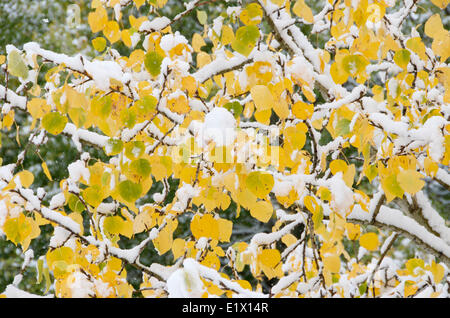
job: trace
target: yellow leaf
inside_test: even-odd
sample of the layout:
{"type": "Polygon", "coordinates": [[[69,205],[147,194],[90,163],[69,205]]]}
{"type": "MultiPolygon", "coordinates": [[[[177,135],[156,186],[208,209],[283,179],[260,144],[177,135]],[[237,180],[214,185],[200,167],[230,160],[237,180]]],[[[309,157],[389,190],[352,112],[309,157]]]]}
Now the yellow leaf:
{"type": "Polygon", "coordinates": [[[233,222],[225,219],[220,218],[220,219],[216,220],[218,221],[219,231],[219,238],[218,236],[219,241],[224,242],[230,242],[230,238],[232,233],[233,222]]]}
{"type": "Polygon", "coordinates": [[[246,184],[249,190],[259,198],[265,198],[269,194],[272,189],[274,185],[274,179],[271,174],[259,171],[253,171],[247,176],[246,180],[246,184]]]}
{"type": "Polygon", "coordinates": [[[171,220],[173,221],[168,221],[166,226],[160,231],[158,237],[153,240],[153,243],[159,254],[159,255],[163,255],[164,254],[171,249],[173,242],[173,233],[175,229],[176,229],[178,224],[177,220],[171,220]]]}
{"type": "Polygon", "coordinates": [[[222,28],[222,30],[221,41],[223,45],[227,45],[233,42],[235,37],[234,36],[233,30],[230,26],[226,25],[225,24],[222,28]]]}
{"type": "Polygon", "coordinates": [[[345,227],[347,232],[347,237],[351,240],[357,240],[359,237],[361,233],[360,226],[359,224],[346,223],[345,227]]]}
{"type": "Polygon", "coordinates": [[[312,23],[314,22],[314,18],[313,14],[311,10],[306,4],[304,0],[297,0],[292,9],[294,13],[298,16],[302,18],[308,23],[312,23]]]}
{"type": "Polygon", "coordinates": [[[361,246],[370,251],[374,251],[378,248],[379,244],[379,241],[378,236],[376,233],[370,232],[361,236],[359,241],[361,246]]]}
{"type": "Polygon", "coordinates": [[[47,165],[46,162],[42,162],[41,166],[42,166],[43,171],[47,178],[51,181],[53,181],[53,180],[47,165]]]}
{"type": "Polygon", "coordinates": [[[193,218],[191,222],[190,226],[192,233],[196,239],[200,239],[202,237],[206,237],[214,239],[219,239],[219,224],[217,220],[213,218],[212,214],[206,214],[202,216],[197,214],[193,218]]]}
{"type": "Polygon", "coordinates": [[[285,235],[280,240],[288,247],[293,244],[295,244],[298,240],[295,236],[289,233],[285,235]]]}
{"type": "Polygon", "coordinates": [[[98,6],[94,12],[90,12],[88,16],[88,22],[90,26],[93,33],[95,33],[103,30],[108,20],[106,9],[101,6],[98,6]]]}
{"type": "Polygon", "coordinates": [[[20,182],[23,188],[27,188],[30,187],[34,180],[34,176],[31,172],[27,170],[24,170],[20,172],[15,176],[18,176],[20,180],[20,182]]]}
{"type": "Polygon", "coordinates": [[[103,33],[108,40],[112,43],[114,43],[121,39],[121,34],[119,26],[117,22],[115,21],[108,21],[103,29],[103,33]]]}
{"type": "Polygon", "coordinates": [[[7,219],[3,226],[3,230],[6,235],[7,239],[17,245],[17,244],[22,242],[31,234],[32,230],[32,225],[22,213],[19,216],[19,217],[7,219]]]}
{"type": "Polygon", "coordinates": [[[449,5],[450,1],[448,0],[431,0],[432,3],[441,9],[444,9],[449,5]]]}
{"type": "Polygon", "coordinates": [[[178,238],[173,241],[172,250],[173,255],[175,260],[184,255],[184,253],[186,249],[186,243],[184,239],[178,238]]]}
{"type": "Polygon", "coordinates": [[[440,16],[437,12],[429,18],[425,24],[424,30],[426,35],[432,38],[434,38],[438,37],[442,34],[443,34],[447,33],[443,26],[440,16]]]}
{"type": "Polygon", "coordinates": [[[101,52],[105,49],[106,45],[106,39],[102,37],[98,37],[94,39],[93,38],[92,42],[94,49],[100,52],[101,52]]]}
{"type": "Polygon", "coordinates": [[[199,52],[201,51],[201,47],[205,46],[206,44],[203,38],[200,34],[196,33],[194,33],[192,40],[192,46],[194,50],[194,52],[199,52]]]}
{"type": "Polygon", "coordinates": [[[273,268],[279,263],[281,259],[281,255],[279,251],[276,249],[264,249],[258,256],[258,261],[263,265],[268,267],[273,268]]]}
{"type": "Polygon", "coordinates": [[[436,284],[440,283],[444,277],[445,273],[445,269],[443,266],[443,265],[435,263],[436,262],[432,261],[432,264],[427,267],[428,271],[429,269],[433,275],[433,278],[436,284]]]}
{"type": "Polygon", "coordinates": [[[305,103],[301,101],[298,101],[292,105],[292,112],[298,119],[305,120],[309,119],[312,117],[314,110],[313,104],[311,104],[305,103]]]}
{"type": "Polygon", "coordinates": [[[133,224],[133,232],[134,234],[149,230],[150,229],[155,225],[154,220],[151,215],[150,211],[144,209],[144,210],[139,213],[135,218],[133,224]]]}
{"type": "Polygon", "coordinates": [[[261,111],[265,110],[272,109],[275,102],[275,101],[271,92],[267,86],[263,85],[256,85],[251,88],[250,92],[253,100],[257,109],[261,111]]]}
{"type": "Polygon", "coordinates": [[[37,98],[32,98],[27,104],[27,109],[30,114],[34,119],[38,119],[43,117],[43,116],[51,110],[51,106],[47,104],[45,99],[37,98]]]}
{"type": "Polygon", "coordinates": [[[340,259],[338,255],[334,255],[330,256],[327,256],[323,258],[323,260],[324,268],[329,271],[333,273],[338,273],[340,269],[341,264],[340,259]]]}
{"type": "Polygon", "coordinates": [[[422,189],[425,184],[426,183],[422,180],[423,176],[423,175],[416,171],[411,169],[407,170],[404,170],[398,173],[397,178],[397,180],[402,189],[412,195],[413,195],[422,189]]]}
{"type": "Polygon", "coordinates": [[[250,206],[250,215],[260,221],[265,223],[269,221],[273,213],[273,209],[272,205],[268,202],[264,201],[259,201],[250,206]]]}

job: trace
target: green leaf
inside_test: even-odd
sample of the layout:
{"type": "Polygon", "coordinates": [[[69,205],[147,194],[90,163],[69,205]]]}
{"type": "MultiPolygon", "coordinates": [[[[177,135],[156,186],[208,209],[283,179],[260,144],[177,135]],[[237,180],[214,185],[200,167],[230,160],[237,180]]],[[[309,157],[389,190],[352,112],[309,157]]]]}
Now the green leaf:
{"type": "Polygon", "coordinates": [[[94,207],[98,207],[103,200],[104,199],[103,194],[103,192],[100,186],[96,185],[87,188],[82,191],[81,194],[84,200],[90,205],[94,207]]]}
{"type": "Polygon", "coordinates": [[[144,178],[146,178],[150,175],[151,171],[151,167],[149,161],[146,159],[140,158],[142,159],[138,159],[131,162],[130,167],[131,171],[136,174],[144,178]]]}
{"type": "Polygon", "coordinates": [[[342,63],[344,70],[352,76],[354,76],[361,72],[365,70],[365,68],[369,63],[367,59],[361,55],[348,55],[343,58],[342,63]]]}
{"type": "Polygon", "coordinates": [[[118,186],[120,196],[126,201],[131,202],[133,202],[137,200],[140,196],[142,192],[142,188],[141,184],[136,184],[129,180],[126,180],[121,182],[118,186]]]}
{"type": "Polygon", "coordinates": [[[105,153],[109,156],[113,156],[118,154],[122,151],[123,147],[123,143],[122,140],[118,139],[109,139],[105,147],[105,153]]]}
{"type": "Polygon", "coordinates": [[[25,63],[19,51],[15,50],[12,50],[8,55],[8,71],[11,75],[22,78],[27,78],[29,73],[28,68],[25,63]]]}
{"type": "Polygon", "coordinates": [[[197,18],[201,25],[205,25],[207,22],[207,15],[205,11],[197,10],[197,18]]]}
{"type": "Polygon", "coordinates": [[[367,289],[367,282],[362,283],[359,287],[359,289],[360,295],[366,294],[365,293],[367,289]]]}
{"type": "Polygon", "coordinates": [[[70,210],[72,210],[74,212],[80,213],[84,211],[85,207],[83,203],[79,199],[76,195],[70,194],[69,193],[68,203],[70,210]]]}
{"type": "Polygon", "coordinates": [[[250,191],[255,195],[260,198],[264,198],[269,194],[272,189],[274,185],[274,180],[271,174],[258,171],[254,171],[248,175],[246,180],[246,184],[250,191]]]}
{"type": "Polygon", "coordinates": [[[154,96],[150,95],[148,95],[143,97],[135,103],[136,106],[139,113],[148,113],[156,109],[157,101],[157,100],[154,96]]]}
{"type": "Polygon", "coordinates": [[[146,54],[144,60],[145,67],[149,73],[153,76],[156,76],[160,73],[161,69],[161,64],[163,60],[163,57],[159,54],[157,52],[153,51],[146,54]]]}
{"type": "Polygon", "coordinates": [[[236,118],[238,118],[242,112],[243,111],[243,107],[242,106],[239,102],[235,101],[236,102],[230,102],[224,105],[224,108],[231,112],[234,116],[236,118]]]}
{"type": "Polygon", "coordinates": [[[407,66],[410,60],[410,51],[406,49],[401,49],[396,52],[394,56],[394,62],[399,66],[405,69],[406,69],[407,66]]]}
{"type": "Polygon", "coordinates": [[[232,43],[232,48],[243,55],[248,56],[254,48],[259,37],[260,36],[258,27],[254,25],[244,26],[239,28],[236,33],[235,39],[232,43]]]}
{"type": "Polygon", "coordinates": [[[41,283],[43,276],[43,260],[41,257],[37,262],[37,274],[36,283],[39,284],[41,283]]]}
{"type": "Polygon", "coordinates": [[[64,129],[68,121],[67,117],[63,115],[58,112],[51,112],[49,113],[48,113],[43,117],[42,124],[45,130],[54,135],[57,135],[61,133],[64,129]]]}
{"type": "Polygon", "coordinates": [[[145,146],[144,142],[140,141],[132,141],[134,142],[130,142],[125,145],[125,153],[126,157],[130,159],[130,160],[134,160],[138,158],[143,154],[145,150],[145,146]]]}
{"type": "Polygon", "coordinates": [[[343,136],[347,135],[350,131],[349,127],[351,122],[351,121],[345,118],[342,118],[342,119],[338,121],[338,123],[336,127],[336,131],[337,135],[342,136],[343,136]]]}

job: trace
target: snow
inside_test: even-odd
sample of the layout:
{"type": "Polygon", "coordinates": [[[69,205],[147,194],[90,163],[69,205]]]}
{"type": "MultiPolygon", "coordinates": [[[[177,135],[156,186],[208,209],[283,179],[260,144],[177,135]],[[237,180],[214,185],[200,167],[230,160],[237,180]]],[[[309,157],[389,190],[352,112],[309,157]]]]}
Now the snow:
{"type": "Polygon", "coordinates": [[[183,183],[183,184],[176,192],[176,196],[178,200],[179,201],[175,203],[172,208],[174,211],[178,211],[180,212],[184,211],[187,207],[189,200],[199,195],[200,193],[200,189],[196,188],[189,184],[183,183]]]}
{"type": "Polygon", "coordinates": [[[54,195],[50,201],[49,208],[50,209],[60,208],[60,207],[64,206],[65,202],[65,198],[64,193],[61,192],[55,195],[54,195]]]}
{"type": "Polygon", "coordinates": [[[16,287],[12,284],[8,285],[3,293],[8,298],[53,298],[54,296],[52,295],[42,296],[30,293],[20,289],[16,287]]]}
{"type": "Polygon", "coordinates": [[[70,274],[67,279],[68,283],[67,283],[70,290],[72,298],[86,298],[91,297],[95,294],[93,290],[95,285],[87,279],[86,275],[78,271],[73,272],[75,273],[70,274]]]}
{"type": "Polygon", "coordinates": [[[98,88],[104,91],[108,91],[110,86],[110,80],[114,79],[122,83],[122,79],[124,76],[122,69],[119,64],[113,61],[103,61],[95,60],[91,62],[85,60],[84,64],[84,68],[92,77],[95,83],[98,88]]]}
{"type": "Polygon", "coordinates": [[[329,205],[334,209],[341,215],[345,215],[350,209],[353,204],[353,193],[351,189],[346,185],[342,178],[342,172],[339,172],[327,181],[332,195],[332,200],[329,205]]]}
{"type": "Polygon", "coordinates": [[[223,146],[231,145],[234,141],[236,137],[236,132],[235,130],[237,125],[236,120],[232,114],[226,109],[221,107],[214,107],[205,117],[203,125],[196,127],[198,131],[199,137],[201,141],[202,147],[206,145],[210,142],[215,142],[216,146],[220,147],[223,146]]]}
{"type": "Polygon", "coordinates": [[[183,268],[177,270],[171,274],[167,281],[167,289],[169,293],[169,298],[200,298],[206,290],[202,281],[201,281],[199,273],[194,263],[188,259],[183,262],[183,268]]]}

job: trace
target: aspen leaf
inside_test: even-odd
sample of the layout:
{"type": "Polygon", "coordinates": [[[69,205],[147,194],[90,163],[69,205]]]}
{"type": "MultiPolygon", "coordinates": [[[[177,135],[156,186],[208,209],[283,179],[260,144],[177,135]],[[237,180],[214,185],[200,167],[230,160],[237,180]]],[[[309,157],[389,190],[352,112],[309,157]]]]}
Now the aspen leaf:
{"type": "Polygon", "coordinates": [[[195,215],[191,222],[190,226],[192,233],[197,240],[202,237],[206,237],[214,239],[219,239],[219,224],[217,220],[213,218],[212,214],[206,214],[202,216],[198,215],[195,215]]]}
{"type": "Polygon", "coordinates": [[[449,5],[450,1],[448,0],[431,0],[432,3],[441,9],[444,9],[449,5]]]}
{"type": "Polygon", "coordinates": [[[273,106],[275,102],[272,94],[267,86],[261,85],[256,85],[251,88],[250,92],[253,100],[257,109],[260,110],[264,110],[271,109],[273,106]]]}
{"type": "Polygon", "coordinates": [[[157,52],[153,51],[154,52],[147,53],[145,56],[144,61],[145,67],[149,73],[153,76],[158,76],[161,70],[161,66],[163,59],[163,57],[159,54],[157,52]]]}
{"type": "Polygon", "coordinates": [[[370,232],[361,236],[359,240],[361,246],[370,251],[374,251],[378,248],[379,244],[379,241],[378,236],[376,233],[370,232]]]}
{"type": "Polygon", "coordinates": [[[260,263],[268,267],[273,268],[279,263],[281,259],[281,255],[279,251],[275,249],[265,249],[258,255],[258,259],[260,263]]]}
{"type": "Polygon", "coordinates": [[[109,216],[105,218],[104,223],[104,229],[109,233],[114,235],[118,235],[120,234],[125,236],[129,238],[133,235],[133,223],[130,221],[122,219],[120,216],[109,216]]]}
{"type": "Polygon", "coordinates": [[[6,220],[3,226],[3,230],[6,235],[7,239],[14,243],[16,245],[22,242],[30,235],[32,231],[32,227],[30,221],[21,213],[18,217],[14,218],[10,218],[6,220]]]}
{"type": "Polygon", "coordinates": [[[439,36],[440,34],[445,33],[445,29],[444,28],[439,14],[436,13],[429,18],[425,24],[424,31],[426,35],[432,38],[440,37],[439,36]]]}
{"type": "Polygon", "coordinates": [[[225,219],[220,218],[219,220],[218,218],[219,234],[219,238],[218,236],[219,241],[224,242],[230,242],[230,238],[232,233],[233,222],[225,219]]]}
{"type": "Polygon", "coordinates": [[[349,74],[354,77],[355,76],[359,73],[365,70],[366,66],[370,63],[369,62],[364,56],[357,54],[355,55],[346,55],[342,60],[342,65],[344,70],[349,74]]]}
{"type": "Polygon", "coordinates": [[[259,30],[257,26],[253,25],[250,25],[241,27],[236,31],[235,38],[231,45],[234,50],[240,53],[245,56],[247,56],[251,53],[254,48],[259,37],[259,30]]]}
{"type": "Polygon", "coordinates": [[[47,165],[46,162],[42,162],[41,166],[43,170],[43,171],[47,178],[51,181],[53,181],[51,174],[47,165]]]}
{"type": "Polygon", "coordinates": [[[347,235],[348,238],[353,241],[358,239],[361,233],[360,225],[358,224],[346,223],[345,226],[346,231],[347,235]]]}
{"type": "Polygon", "coordinates": [[[206,12],[201,10],[197,10],[197,18],[201,25],[205,25],[207,21],[207,14],[206,12]]]}
{"type": "Polygon", "coordinates": [[[388,176],[381,178],[381,184],[384,191],[386,195],[387,202],[393,201],[392,200],[396,197],[402,198],[404,191],[398,182],[397,177],[394,172],[388,176]]]}
{"type": "Polygon", "coordinates": [[[88,22],[90,26],[93,33],[97,32],[102,31],[108,21],[108,18],[106,10],[101,6],[94,11],[95,12],[90,12],[88,16],[88,22]]]}
{"type": "Polygon", "coordinates": [[[239,117],[243,110],[243,108],[241,104],[239,102],[235,101],[236,102],[230,102],[222,106],[233,114],[235,118],[239,118],[239,117]]]}
{"type": "Polygon", "coordinates": [[[68,121],[67,117],[58,112],[50,112],[45,115],[42,120],[42,124],[43,128],[47,130],[50,134],[56,135],[60,134],[64,129],[68,121]]]}
{"type": "Polygon", "coordinates": [[[341,263],[340,259],[338,255],[334,255],[330,256],[327,256],[323,258],[323,260],[324,268],[329,271],[333,273],[339,273],[340,269],[341,263]]]}
{"type": "Polygon", "coordinates": [[[206,45],[206,44],[203,38],[200,34],[196,33],[194,33],[192,40],[192,46],[194,50],[194,52],[200,52],[201,48],[206,45]]]}
{"type": "Polygon", "coordinates": [[[68,201],[68,205],[71,211],[80,213],[84,211],[85,207],[83,203],[81,201],[77,196],[73,194],[69,194],[68,201]]]}
{"type": "Polygon", "coordinates": [[[246,25],[255,25],[260,23],[262,18],[263,12],[260,5],[256,3],[251,3],[246,6],[244,10],[241,11],[240,16],[240,20],[246,25]]]}
{"type": "Polygon", "coordinates": [[[272,205],[268,202],[264,201],[258,201],[250,206],[250,212],[251,216],[264,223],[268,222],[270,219],[273,213],[273,209],[272,205]]]}
{"type": "Polygon", "coordinates": [[[94,49],[100,52],[104,51],[106,47],[106,39],[102,37],[98,37],[94,39],[93,38],[92,42],[94,49]]]}
{"type": "Polygon", "coordinates": [[[130,166],[130,170],[141,177],[146,178],[150,175],[151,171],[151,167],[149,161],[146,159],[141,158],[131,162],[130,166]]]}
{"type": "Polygon", "coordinates": [[[259,198],[265,198],[269,194],[272,189],[274,185],[274,180],[272,174],[256,171],[249,173],[246,179],[246,184],[249,190],[255,195],[259,198]]]}
{"type": "Polygon", "coordinates": [[[153,240],[153,243],[159,254],[159,255],[163,255],[171,249],[173,242],[173,232],[176,228],[177,226],[177,222],[175,221],[169,221],[166,226],[160,232],[158,236],[158,237],[153,240]]]}
{"type": "Polygon", "coordinates": [[[412,195],[416,194],[416,193],[422,189],[425,184],[425,183],[422,179],[424,176],[418,172],[414,170],[401,170],[397,175],[397,180],[402,189],[406,192],[412,195]]]}
{"type": "Polygon", "coordinates": [[[103,29],[103,33],[108,40],[112,43],[114,43],[121,39],[121,34],[119,26],[117,22],[115,21],[108,21],[103,29]]]}
{"type": "Polygon", "coordinates": [[[154,225],[154,221],[149,211],[144,210],[139,213],[135,218],[133,224],[133,232],[134,234],[143,232],[144,231],[151,229],[154,225]]]}
{"type": "Polygon", "coordinates": [[[27,188],[30,187],[34,180],[34,176],[31,172],[27,170],[23,170],[16,175],[16,177],[19,177],[20,181],[21,184],[23,188],[27,188]]]}
{"type": "Polygon", "coordinates": [[[184,239],[178,238],[173,241],[172,249],[171,247],[172,251],[175,260],[183,256],[186,249],[186,242],[184,239]]]}
{"type": "Polygon", "coordinates": [[[94,207],[98,207],[103,200],[104,198],[103,192],[99,185],[94,185],[84,189],[81,193],[81,195],[86,202],[90,205],[94,207]]]}
{"type": "Polygon", "coordinates": [[[308,23],[313,23],[314,21],[314,19],[313,14],[311,10],[306,4],[304,0],[297,0],[292,9],[294,13],[298,16],[302,18],[308,23]]]}
{"type": "Polygon", "coordinates": [[[105,147],[105,153],[109,156],[113,156],[118,154],[122,151],[123,147],[123,143],[122,140],[118,139],[112,139],[112,138],[108,140],[105,147]]]}
{"type": "Polygon", "coordinates": [[[405,69],[406,69],[407,66],[410,60],[410,54],[409,50],[405,49],[401,49],[396,52],[394,56],[394,62],[399,66],[405,69]]]}
{"type": "Polygon", "coordinates": [[[298,101],[292,105],[292,112],[298,119],[305,120],[309,119],[312,117],[314,110],[313,104],[311,104],[305,103],[301,101],[298,101]]]}
{"type": "Polygon", "coordinates": [[[425,61],[427,60],[426,49],[426,48],[420,37],[414,37],[416,38],[411,38],[407,40],[406,45],[406,47],[418,55],[421,59],[425,61]]]}
{"type": "Polygon", "coordinates": [[[141,184],[136,184],[129,180],[126,180],[121,182],[118,186],[118,190],[120,195],[125,201],[130,202],[134,202],[141,196],[142,192],[142,188],[141,184]]]}
{"type": "Polygon", "coordinates": [[[235,38],[233,30],[230,26],[226,25],[225,24],[222,28],[222,30],[221,41],[223,45],[227,45],[233,42],[234,38],[235,38]]]}
{"type": "Polygon", "coordinates": [[[19,51],[14,49],[8,55],[8,71],[11,75],[22,78],[26,79],[28,76],[29,71],[19,51]]]}

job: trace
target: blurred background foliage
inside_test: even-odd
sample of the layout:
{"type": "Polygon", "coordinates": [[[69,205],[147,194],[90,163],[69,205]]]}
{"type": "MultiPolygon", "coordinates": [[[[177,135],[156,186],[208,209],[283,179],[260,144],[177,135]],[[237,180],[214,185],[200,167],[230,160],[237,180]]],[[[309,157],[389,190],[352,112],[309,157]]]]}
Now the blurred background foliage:
{"type": "MultiPolygon", "coordinates": [[[[37,42],[43,48],[71,55],[78,53],[94,58],[98,53],[92,48],[91,40],[102,34],[92,34],[86,19],[90,9],[90,0],[0,0],[0,55],[6,53],[6,45],[11,44],[21,49],[24,44],[31,41],[37,42]],[[80,24],[75,23],[71,8],[75,3],[80,9],[80,24]]],[[[48,201],[58,190],[60,181],[68,176],[67,165],[78,159],[80,155],[69,138],[60,135],[49,137],[49,141],[39,148],[27,152],[22,168],[30,170],[35,175],[34,188],[43,187],[46,191],[48,201]],[[41,168],[42,158],[46,161],[54,181],[49,183],[41,168]]],[[[31,133],[28,128],[31,121],[18,111],[15,118],[16,129],[12,129],[8,132],[0,131],[1,137],[0,157],[3,161],[2,165],[16,162],[18,154],[22,151],[31,133]]],[[[254,232],[271,231],[272,221],[264,224],[249,216],[249,212],[243,209],[236,220],[236,204],[232,202],[229,208],[219,212],[221,216],[233,221],[233,235],[230,242],[248,241],[254,232]]],[[[0,293],[13,281],[14,276],[21,272],[23,257],[21,248],[0,237],[0,293]]],[[[164,8],[156,13],[150,4],[143,5],[138,11],[135,6],[129,6],[123,11],[124,17],[121,22],[127,27],[128,15],[154,17],[160,15],[172,17],[184,10],[184,4],[190,0],[169,0],[164,8]]],[[[450,17],[449,7],[441,12],[428,1],[420,1],[419,9],[402,26],[407,35],[414,26],[421,25],[417,31],[423,35],[423,25],[428,17],[435,13],[440,13],[445,27],[449,29],[450,17]]],[[[199,9],[207,14],[207,22],[210,26],[216,16],[223,15],[225,22],[237,28],[239,22],[228,19],[225,8],[254,1],[230,0],[213,0],[199,9]]],[[[426,189],[435,207],[445,219],[450,220],[450,192],[435,182],[428,182],[426,189]]],[[[173,32],[178,31],[191,40],[193,33],[203,33],[204,27],[197,21],[197,11],[195,10],[172,25],[173,32]]],[[[24,278],[19,286],[33,293],[41,294],[45,291],[44,281],[37,285],[35,263],[33,261],[23,273],[24,278]]],[[[30,247],[34,250],[35,260],[44,255],[53,231],[51,225],[41,226],[41,236],[33,241],[30,247]]],[[[160,257],[150,243],[141,258],[142,263],[149,265],[153,262],[165,264],[174,262],[171,252],[160,257]]],[[[400,260],[407,259],[420,252],[406,239],[398,240],[396,244],[394,257],[400,260]]],[[[316,35],[309,35],[311,25],[298,25],[315,46],[322,48],[330,36],[326,32],[316,35]]],[[[189,213],[180,218],[179,226],[174,235],[185,239],[190,236],[189,221],[189,213]]],[[[142,279],[139,271],[127,265],[128,280],[137,289],[142,279]]],[[[119,243],[122,248],[134,246],[146,236],[144,232],[130,239],[122,237],[119,243]]],[[[84,146],[83,151],[90,152],[92,163],[96,160],[109,161],[103,151],[84,146]]],[[[162,191],[162,183],[155,182],[146,197],[142,198],[139,203],[153,202],[152,194],[162,191]]],[[[165,203],[171,202],[178,186],[178,180],[169,179],[170,191],[165,203]]],[[[324,1],[305,0],[315,13],[319,12],[323,5],[324,1]]],[[[132,50],[120,43],[114,47],[122,55],[128,55],[132,50]]],[[[373,186],[364,181],[359,185],[370,194],[373,186]]],[[[19,83],[10,78],[7,86],[12,89],[17,88],[19,83]]],[[[325,133],[319,143],[324,144],[330,141],[330,135],[325,133]]],[[[0,71],[0,84],[5,86],[5,74],[0,71]]],[[[357,247],[349,245],[349,254],[357,253],[357,247]]],[[[402,0],[397,3],[388,13],[402,5],[402,0]]],[[[344,156],[350,157],[358,154],[347,151],[344,156]]],[[[210,53],[211,43],[202,49],[210,53]]],[[[266,32],[269,27],[262,22],[261,27],[266,32]]],[[[40,85],[46,69],[41,70],[40,85]]],[[[252,276],[242,273],[247,280],[252,276]]],[[[141,41],[136,48],[143,48],[141,41]]],[[[222,246],[225,250],[229,245],[222,246]]]]}

